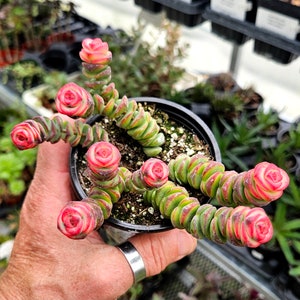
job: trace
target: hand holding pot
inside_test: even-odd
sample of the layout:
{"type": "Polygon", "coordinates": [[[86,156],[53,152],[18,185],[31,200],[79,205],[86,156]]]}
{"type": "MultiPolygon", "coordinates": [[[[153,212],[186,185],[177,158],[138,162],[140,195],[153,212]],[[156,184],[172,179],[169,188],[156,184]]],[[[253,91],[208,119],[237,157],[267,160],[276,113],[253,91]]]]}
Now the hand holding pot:
{"type": "MultiPolygon", "coordinates": [[[[93,232],[84,240],[72,240],[61,234],[56,227],[57,217],[61,209],[66,203],[74,198],[70,184],[68,164],[69,145],[60,142],[53,145],[46,143],[40,145],[35,176],[27,195],[21,213],[20,225],[9,264],[6,270],[0,278],[0,299],[100,299],[115,299],[124,293],[132,285],[134,278],[131,270],[125,258],[119,249],[103,242],[97,232],[93,232]]],[[[165,232],[150,234],[142,234],[134,237],[130,240],[142,256],[148,277],[160,272],[169,264],[191,253],[196,248],[196,240],[184,231],[175,229],[165,232]]]]}

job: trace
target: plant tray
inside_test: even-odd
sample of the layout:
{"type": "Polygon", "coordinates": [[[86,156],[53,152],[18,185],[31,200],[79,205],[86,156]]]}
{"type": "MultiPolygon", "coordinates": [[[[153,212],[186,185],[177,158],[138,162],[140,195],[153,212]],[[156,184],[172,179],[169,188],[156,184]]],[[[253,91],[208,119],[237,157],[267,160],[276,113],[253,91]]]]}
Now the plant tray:
{"type": "Polygon", "coordinates": [[[212,11],[208,6],[203,13],[203,17],[211,21],[230,29],[235,30],[246,35],[247,36],[263,43],[262,45],[268,45],[273,51],[265,51],[265,49],[256,49],[257,53],[266,56],[271,59],[275,60],[281,63],[286,63],[294,59],[300,55],[300,41],[287,38],[287,37],[263,28],[258,27],[253,23],[246,21],[237,20],[225,15],[220,14],[212,11]],[[284,55],[288,55],[288,58],[282,57],[282,53],[284,53],[284,55]],[[281,53],[273,53],[275,49],[281,53]],[[279,50],[283,50],[283,52],[279,51],[279,50]]]}
{"type": "MultiPolygon", "coordinates": [[[[227,2],[220,0],[212,0],[210,6],[211,10],[218,14],[223,15],[227,15],[234,19],[242,21],[246,21],[252,23],[256,22],[255,21],[257,5],[256,7],[256,1],[251,1],[251,3],[244,0],[242,0],[231,2],[227,2]]],[[[233,29],[228,28],[220,24],[211,21],[211,29],[213,33],[229,41],[233,42],[238,45],[242,45],[250,38],[246,35],[233,29]]]]}
{"type": "Polygon", "coordinates": [[[161,12],[163,8],[162,5],[152,0],[134,0],[134,3],[139,6],[140,6],[144,9],[151,12],[156,13],[157,13],[161,12]]]}
{"type": "Polygon", "coordinates": [[[202,15],[203,12],[206,6],[209,2],[208,0],[189,1],[179,0],[153,0],[156,2],[161,4],[166,12],[167,17],[171,20],[173,20],[181,24],[185,25],[189,27],[193,27],[201,23],[205,20],[202,15]]]}
{"type": "MultiPolygon", "coordinates": [[[[292,40],[300,41],[299,25],[300,19],[300,6],[293,5],[282,1],[259,0],[258,5],[256,23],[257,27],[265,29],[292,40]]],[[[254,51],[259,54],[263,55],[283,64],[289,63],[298,57],[298,56],[288,51],[279,48],[275,46],[259,40],[255,40],[254,51]]]]}

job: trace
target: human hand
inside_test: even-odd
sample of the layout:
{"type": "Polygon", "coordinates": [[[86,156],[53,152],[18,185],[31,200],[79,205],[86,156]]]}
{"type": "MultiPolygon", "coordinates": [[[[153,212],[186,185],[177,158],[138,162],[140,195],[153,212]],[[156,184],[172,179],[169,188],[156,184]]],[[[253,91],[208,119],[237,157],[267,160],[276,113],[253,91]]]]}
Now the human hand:
{"type": "MultiPolygon", "coordinates": [[[[34,178],[28,192],[21,211],[20,225],[8,267],[0,279],[0,299],[10,299],[17,300],[28,299],[33,300],[50,299],[81,299],[98,300],[115,299],[127,291],[133,283],[133,274],[125,258],[119,249],[104,242],[96,231],[92,233],[82,240],[75,240],[69,239],[57,230],[57,216],[66,203],[74,198],[70,183],[68,164],[68,155],[71,148],[66,144],[60,142],[53,145],[46,143],[39,146],[37,166],[34,178]]],[[[168,265],[191,253],[196,248],[196,240],[185,231],[174,229],[166,232],[147,234],[140,234],[130,239],[142,257],[145,265],[147,276],[152,276],[159,273],[168,265]]]]}

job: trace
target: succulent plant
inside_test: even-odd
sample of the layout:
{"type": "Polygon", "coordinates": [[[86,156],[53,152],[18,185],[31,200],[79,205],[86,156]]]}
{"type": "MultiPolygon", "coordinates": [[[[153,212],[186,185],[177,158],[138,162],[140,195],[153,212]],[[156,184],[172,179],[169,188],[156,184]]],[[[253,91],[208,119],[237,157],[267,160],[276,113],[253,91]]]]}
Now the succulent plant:
{"type": "Polygon", "coordinates": [[[107,44],[100,39],[84,39],[80,53],[82,61],[82,71],[86,78],[86,89],[74,83],[65,84],[59,91],[56,98],[56,105],[59,113],[75,119],[71,122],[60,114],[49,118],[39,116],[21,123],[14,127],[11,133],[11,137],[15,145],[21,150],[31,148],[45,141],[53,143],[63,140],[73,146],[80,145],[88,148],[85,156],[87,163],[87,170],[93,184],[86,198],[81,201],[70,201],[62,210],[58,218],[58,228],[65,235],[74,239],[83,238],[92,231],[100,228],[105,220],[110,216],[114,204],[122,197],[122,193],[128,191],[142,194],[145,201],[158,209],[163,217],[170,218],[173,227],[184,228],[197,238],[208,238],[218,243],[230,242],[236,245],[254,247],[267,242],[271,239],[273,232],[271,221],[261,207],[279,198],[289,183],[289,178],[285,171],[267,162],[260,163],[253,169],[246,172],[225,171],[224,165],[202,154],[197,153],[191,156],[181,154],[167,164],[155,157],[161,152],[165,142],[165,137],[155,119],[134,100],[128,100],[126,96],[119,98],[119,94],[111,78],[111,71],[109,66],[112,56],[107,44]],[[144,163],[139,170],[132,172],[120,165],[121,156],[117,147],[109,142],[109,134],[97,123],[93,125],[87,124],[84,119],[94,114],[99,114],[115,121],[116,125],[123,129],[142,146],[145,153],[149,158],[144,163]],[[219,203],[217,207],[209,203],[201,204],[198,199],[189,195],[186,186],[190,186],[219,203]]]}

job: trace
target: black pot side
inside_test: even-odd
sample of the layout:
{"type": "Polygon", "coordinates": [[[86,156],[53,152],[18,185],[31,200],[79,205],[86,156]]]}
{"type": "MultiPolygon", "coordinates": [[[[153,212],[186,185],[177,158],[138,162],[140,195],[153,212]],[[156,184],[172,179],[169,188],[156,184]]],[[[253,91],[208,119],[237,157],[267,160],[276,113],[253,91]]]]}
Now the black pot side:
{"type": "MultiPolygon", "coordinates": [[[[179,124],[193,131],[200,139],[205,141],[208,144],[210,152],[216,161],[221,161],[221,156],[219,148],[213,134],[209,128],[204,122],[204,121],[191,111],[178,104],[164,99],[148,97],[138,97],[134,99],[138,102],[144,102],[154,104],[160,109],[168,113],[171,119],[175,120],[179,124]]],[[[172,226],[169,220],[163,220],[162,224],[146,226],[133,224],[110,217],[104,223],[99,232],[102,236],[108,242],[115,244],[121,243],[137,233],[154,232],[158,232],[168,230],[172,228],[172,226]]],[[[71,182],[76,196],[78,200],[81,200],[87,196],[80,183],[77,167],[78,152],[83,149],[79,146],[72,148],[70,155],[70,163],[69,163],[71,178],[71,182]]],[[[99,116],[94,116],[86,121],[90,124],[94,123],[102,117],[98,115],[99,116]]]]}

